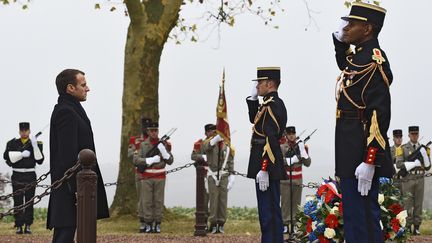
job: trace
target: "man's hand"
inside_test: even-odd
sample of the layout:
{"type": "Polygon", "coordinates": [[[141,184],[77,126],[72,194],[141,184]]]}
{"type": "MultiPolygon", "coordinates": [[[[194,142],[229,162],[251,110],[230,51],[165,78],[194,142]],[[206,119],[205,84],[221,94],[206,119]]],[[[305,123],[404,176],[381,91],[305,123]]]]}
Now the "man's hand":
{"type": "Polygon", "coordinates": [[[25,150],[21,152],[22,157],[24,158],[28,158],[30,155],[31,154],[30,151],[26,150],[25,150]]]}
{"type": "Polygon", "coordinates": [[[338,28],[335,32],[333,32],[334,37],[338,40],[338,41],[343,42],[343,29],[348,23],[348,21],[344,20],[342,20],[339,27],[338,28]]]}
{"type": "Polygon", "coordinates": [[[267,171],[260,170],[257,175],[256,177],[256,181],[259,185],[259,190],[264,191],[266,191],[269,186],[269,175],[267,171]]]}
{"type": "Polygon", "coordinates": [[[221,136],[219,134],[217,135],[210,140],[210,145],[213,146],[217,143],[223,140],[221,136]]]}
{"type": "Polygon", "coordinates": [[[257,100],[258,98],[258,91],[257,89],[258,81],[252,81],[252,85],[251,94],[249,98],[247,99],[252,100],[257,100]]]}
{"type": "Polygon", "coordinates": [[[298,144],[300,152],[301,157],[305,159],[308,159],[309,157],[309,156],[305,148],[305,145],[303,141],[300,141],[298,144]]]}
{"type": "Polygon", "coordinates": [[[229,175],[228,178],[228,182],[227,189],[228,191],[231,190],[234,184],[235,180],[235,176],[233,175],[229,175]]]}
{"type": "Polygon", "coordinates": [[[148,167],[149,167],[156,163],[159,163],[161,159],[159,155],[154,155],[156,156],[146,158],[145,161],[148,167]]]}
{"type": "Polygon", "coordinates": [[[203,154],[201,155],[203,160],[206,162],[207,161],[207,157],[206,154],[203,154]]]}
{"type": "Polygon", "coordinates": [[[362,162],[356,169],[355,174],[355,175],[358,180],[358,190],[361,194],[362,196],[366,196],[368,195],[368,191],[371,189],[372,181],[374,174],[375,170],[375,166],[373,165],[362,162]]]}
{"type": "Polygon", "coordinates": [[[163,145],[165,144],[159,143],[157,147],[159,150],[162,156],[162,158],[166,160],[170,158],[170,154],[167,151],[165,146],[163,145]]]}

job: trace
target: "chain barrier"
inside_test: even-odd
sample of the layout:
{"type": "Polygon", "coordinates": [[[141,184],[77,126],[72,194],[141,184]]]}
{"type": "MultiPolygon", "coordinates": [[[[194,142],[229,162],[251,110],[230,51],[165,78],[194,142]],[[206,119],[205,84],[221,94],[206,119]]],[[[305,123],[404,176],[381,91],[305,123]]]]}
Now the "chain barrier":
{"type": "Polygon", "coordinates": [[[42,198],[48,195],[54,190],[60,187],[63,183],[65,181],[70,178],[77,172],[78,168],[80,168],[80,163],[78,160],[75,165],[67,170],[64,174],[62,178],[54,182],[47,188],[46,188],[44,192],[38,195],[36,195],[29,200],[25,203],[16,207],[11,208],[5,212],[0,212],[0,219],[4,218],[6,216],[14,215],[23,210],[31,205],[34,205],[40,202],[42,198]]]}
{"type": "Polygon", "coordinates": [[[1,182],[8,183],[15,185],[26,185],[26,186],[13,192],[13,193],[6,195],[4,195],[0,196],[0,201],[5,200],[16,195],[17,195],[21,194],[30,189],[36,187],[48,188],[50,186],[48,185],[38,185],[38,183],[39,183],[47,178],[50,173],[50,171],[48,171],[48,172],[42,175],[36,180],[28,184],[26,183],[18,182],[14,182],[6,180],[1,180],[1,182]]]}

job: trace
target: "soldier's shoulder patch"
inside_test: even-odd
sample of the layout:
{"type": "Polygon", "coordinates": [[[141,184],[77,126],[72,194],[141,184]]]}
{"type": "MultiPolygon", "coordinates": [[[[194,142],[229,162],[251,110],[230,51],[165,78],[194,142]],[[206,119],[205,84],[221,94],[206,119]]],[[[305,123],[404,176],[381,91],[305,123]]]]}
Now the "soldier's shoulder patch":
{"type": "Polygon", "coordinates": [[[395,156],[402,156],[403,154],[403,150],[402,146],[398,147],[397,147],[395,152],[395,156]]]}
{"type": "Polygon", "coordinates": [[[384,57],[383,57],[380,49],[376,48],[373,49],[372,60],[376,61],[380,66],[383,62],[385,62],[386,61],[384,57]]]}
{"type": "Polygon", "coordinates": [[[431,152],[431,150],[428,146],[426,149],[426,151],[428,156],[430,156],[431,152]]]}

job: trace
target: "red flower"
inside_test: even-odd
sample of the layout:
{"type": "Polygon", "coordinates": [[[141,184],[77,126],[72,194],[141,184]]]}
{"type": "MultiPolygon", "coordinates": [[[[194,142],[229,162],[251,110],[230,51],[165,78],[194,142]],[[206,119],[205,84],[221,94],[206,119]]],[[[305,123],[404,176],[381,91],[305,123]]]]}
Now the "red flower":
{"type": "Polygon", "coordinates": [[[326,239],[324,235],[320,235],[319,237],[318,235],[319,243],[330,243],[330,242],[327,238],[326,239]]]}
{"type": "Polygon", "coordinates": [[[339,223],[338,222],[337,216],[333,214],[330,214],[325,218],[325,222],[328,227],[333,229],[338,227],[339,223]]]}
{"type": "Polygon", "coordinates": [[[312,220],[313,219],[309,218],[306,226],[306,232],[308,233],[312,232],[312,220]]]}
{"type": "Polygon", "coordinates": [[[327,203],[327,204],[331,202],[331,201],[334,197],[335,195],[333,191],[332,190],[328,190],[326,193],[325,198],[325,203],[327,203]]]}
{"type": "Polygon", "coordinates": [[[403,207],[399,204],[395,203],[389,206],[389,210],[393,212],[396,216],[397,215],[402,211],[403,211],[403,207]]]}
{"type": "Polygon", "coordinates": [[[340,201],[339,205],[339,209],[338,210],[341,216],[343,215],[343,208],[342,201],[340,201]]]}
{"type": "Polygon", "coordinates": [[[320,196],[328,189],[326,185],[321,185],[323,186],[320,186],[317,192],[317,195],[320,196]]]}
{"type": "Polygon", "coordinates": [[[400,227],[400,222],[397,218],[393,218],[390,223],[393,230],[393,231],[397,233],[399,231],[400,227]]]}
{"type": "Polygon", "coordinates": [[[384,236],[385,241],[386,240],[390,238],[390,234],[387,232],[384,236]]]}

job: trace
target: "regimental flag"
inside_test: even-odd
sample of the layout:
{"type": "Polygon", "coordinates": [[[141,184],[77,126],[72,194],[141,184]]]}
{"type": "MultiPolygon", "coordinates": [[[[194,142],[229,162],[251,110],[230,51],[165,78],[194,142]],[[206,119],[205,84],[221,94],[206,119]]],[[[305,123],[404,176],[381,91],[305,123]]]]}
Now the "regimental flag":
{"type": "Polygon", "coordinates": [[[225,70],[223,70],[222,83],[219,90],[219,95],[217,105],[216,113],[217,117],[216,126],[216,132],[223,138],[225,143],[229,146],[231,147],[230,127],[228,122],[227,115],[227,107],[224,88],[225,78],[225,70]]]}

